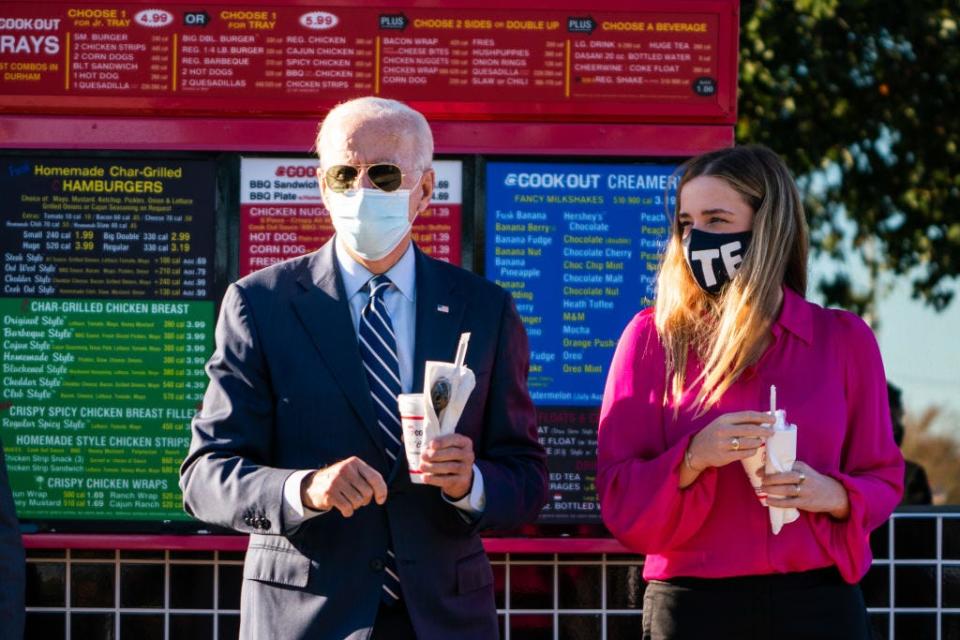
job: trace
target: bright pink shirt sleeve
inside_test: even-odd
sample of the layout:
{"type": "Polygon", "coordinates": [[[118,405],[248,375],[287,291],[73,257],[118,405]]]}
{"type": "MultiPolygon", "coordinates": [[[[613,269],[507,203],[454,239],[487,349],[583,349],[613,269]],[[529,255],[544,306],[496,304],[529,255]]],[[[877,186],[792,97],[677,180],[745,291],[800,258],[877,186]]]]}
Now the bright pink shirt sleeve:
{"type": "Polygon", "coordinates": [[[847,399],[846,432],[842,447],[840,468],[828,473],[846,488],[850,507],[849,517],[842,521],[827,517],[811,517],[811,524],[818,541],[827,549],[844,578],[851,583],[858,581],[868,570],[872,561],[869,544],[869,534],[887,519],[899,502],[903,492],[904,466],[902,454],[896,445],[890,446],[890,439],[876,429],[876,425],[890,425],[891,420],[885,375],[877,342],[871,330],[859,317],[847,312],[834,311],[846,345],[843,372],[846,383],[847,399]]]}
{"type": "Polygon", "coordinates": [[[679,489],[679,472],[691,434],[670,445],[661,429],[665,412],[672,412],[672,408],[664,408],[662,401],[665,387],[664,352],[654,327],[652,308],[635,316],[626,329],[618,344],[607,381],[601,411],[598,438],[598,466],[597,485],[603,520],[610,532],[632,550],[646,554],[677,546],[696,533],[714,504],[717,476],[715,468],[704,471],[695,484],[685,490],[679,489]]]}
{"type": "Polygon", "coordinates": [[[664,352],[653,322],[652,309],[638,314],[626,328],[615,352],[605,391],[599,425],[597,485],[603,519],[609,529],[626,547],[646,555],[644,578],[665,579],[681,576],[722,577],[790,572],[833,566],[852,584],[862,578],[872,562],[868,534],[888,518],[902,494],[903,458],[892,436],[884,372],[876,340],[866,323],[848,312],[823,309],[786,289],[783,308],[772,330],[774,340],[762,358],[733,384],[716,407],[697,418],[691,406],[698,387],[688,384],[700,366],[691,353],[687,388],[677,414],[663,403],[665,383],[664,352]],[[740,464],[705,470],[690,487],[679,489],[679,474],[689,439],[721,414],[745,410],[767,410],[770,384],[775,384],[788,421],[798,426],[797,459],[838,480],[849,493],[850,516],[841,521],[824,514],[801,512],[802,517],[774,536],[770,530],[767,510],[759,503],[740,464]]]}

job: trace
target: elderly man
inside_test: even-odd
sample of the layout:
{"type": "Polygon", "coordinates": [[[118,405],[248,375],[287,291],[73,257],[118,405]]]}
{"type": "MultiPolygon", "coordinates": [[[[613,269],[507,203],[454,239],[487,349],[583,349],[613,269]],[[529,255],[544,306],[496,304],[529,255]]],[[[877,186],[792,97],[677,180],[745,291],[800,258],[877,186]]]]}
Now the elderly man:
{"type": "Polygon", "coordinates": [[[231,285],[223,300],[203,409],[193,421],[193,444],[180,472],[186,510],[202,520],[251,534],[242,589],[241,636],[245,638],[491,639],[498,635],[491,569],[477,532],[487,528],[512,529],[536,516],[546,497],[545,453],[537,440],[533,407],[527,391],[528,346],[525,332],[509,295],[486,280],[423,255],[410,240],[411,222],[428,207],[434,185],[431,131],[422,115],[399,102],[369,97],[346,102],[329,112],[318,133],[320,187],[337,234],[316,252],[266,268],[231,285]],[[454,434],[435,439],[422,455],[423,484],[411,484],[400,438],[396,394],[422,390],[425,360],[452,361],[461,332],[472,332],[466,363],[476,373],[476,384],[454,434]]]}

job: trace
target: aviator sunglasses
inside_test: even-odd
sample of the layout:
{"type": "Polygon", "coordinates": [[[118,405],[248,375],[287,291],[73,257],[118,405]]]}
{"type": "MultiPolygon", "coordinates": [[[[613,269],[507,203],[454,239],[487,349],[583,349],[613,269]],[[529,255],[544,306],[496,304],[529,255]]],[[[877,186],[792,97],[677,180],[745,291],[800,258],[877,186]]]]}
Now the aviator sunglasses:
{"type": "Polygon", "coordinates": [[[351,165],[343,164],[331,166],[324,173],[324,180],[328,188],[337,193],[342,193],[346,191],[355,189],[358,184],[361,173],[365,170],[370,182],[377,188],[385,192],[393,192],[400,188],[404,174],[399,166],[391,163],[377,163],[373,164],[351,165]]]}

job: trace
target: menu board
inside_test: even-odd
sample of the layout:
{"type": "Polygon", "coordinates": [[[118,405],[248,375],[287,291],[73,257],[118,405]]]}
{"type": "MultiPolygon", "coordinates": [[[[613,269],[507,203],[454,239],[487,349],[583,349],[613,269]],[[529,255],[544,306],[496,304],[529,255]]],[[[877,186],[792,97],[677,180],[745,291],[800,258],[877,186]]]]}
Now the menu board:
{"type": "MultiPolygon", "coordinates": [[[[317,160],[303,158],[241,158],[240,276],[245,275],[280,261],[307,253],[318,248],[332,236],[334,231],[329,214],[322,202],[316,175],[317,160]]],[[[417,217],[413,225],[412,237],[424,254],[458,265],[461,261],[462,197],[462,161],[437,160],[432,164],[436,173],[435,188],[429,208],[417,217]]]]}
{"type": "Polygon", "coordinates": [[[576,407],[559,408],[553,407],[537,407],[539,440],[546,450],[549,470],[549,490],[548,499],[538,518],[540,523],[567,523],[600,522],[600,513],[596,493],[596,456],[599,409],[576,407]]]}
{"type": "Polygon", "coordinates": [[[213,235],[210,231],[216,174],[212,164],[201,161],[170,161],[26,159],[0,158],[0,206],[2,210],[0,249],[4,260],[4,296],[116,297],[137,299],[176,298],[204,299],[211,291],[213,235]]]}
{"type": "Polygon", "coordinates": [[[634,314],[652,303],[655,275],[668,230],[666,208],[674,203],[675,165],[662,164],[605,165],[601,164],[548,164],[493,162],[487,164],[485,274],[512,293],[528,333],[531,348],[530,393],[538,406],[600,406],[607,370],[620,334],[634,314]]]}
{"type": "Polygon", "coordinates": [[[174,0],[150,5],[129,3],[91,4],[80,2],[5,2],[0,15],[0,110],[99,111],[251,112],[318,114],[318,101],[327,106],[354,97],[371,94],[411,101],[432,119],[488,119],[492,116],[579,119],[601,116],[732,123],[735,119],[737,1],[720,0],[687,6],[662,0],[645,2],[626,12],[620,2],[603,3],[583,12],[538,7],[454,8],[392,5],[383,7],[336,2],[318,5],[195,5],[174,0]]]}
{"type": "Polygon", "coordinates": [[[529,338],[531,358],[528,386],[539,413],[540,440],[548,450],[551,498],[541,515],[541,522],[599,522],[595,484],[597,419],[607,373],[619,336],[634,314],[652,303],[660,255],[668,233],[667,209],[675,204],[676,165],[670,164],[582,164],[493,162],[486,164],[485,275],[512,293],[529,338]]]}
{"type": "Polygon", "coordinates": [[[186,520],[178,488],[178,467],[189,445],[189,424],[207,385],[203,365],[212,350],[215,306],[211,297],[216,170],[213,162],[194,160],[29,158],[0,158],[0,260],[5,281],[0,310],[3,337],[0,427],[10,480],[20,518],[30,520],[186,520]]]}

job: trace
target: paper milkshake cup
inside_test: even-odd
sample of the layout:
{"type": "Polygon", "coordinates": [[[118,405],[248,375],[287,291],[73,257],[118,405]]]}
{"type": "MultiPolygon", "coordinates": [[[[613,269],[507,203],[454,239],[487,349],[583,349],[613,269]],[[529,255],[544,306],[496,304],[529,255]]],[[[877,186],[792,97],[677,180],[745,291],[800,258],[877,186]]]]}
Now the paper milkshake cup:
{"type": "MultiPolygon", "coordinates": [[[[757,474],[758,470],[765,466],[765,448],[761,446],[752,456],[741,460],[742,465],[751,484],[755,492],[759,495],[762,484],[762,480],[757,474]]],[[[760,496],[762,505],[766,506],[765,500],[760,496]]]]}
{"type": "Polygon", "coordinates": [[[426,443],[425,424],[425,396],[421,393],[414,393],[410,394],[401,394],[397,396],[403,435],[403,442],[408,465],[410,482],[420,484],[424,483],[420,467],[421,461],[421,453],[426,443]]]}
{"type": "MultiPolygon", "coordinates": [[[[791,471],[796,458],[797,436],[797,430],[796,425],[786,423],[785,412],[778,409],[775,413],[776,422],[773,426],[773,433],[767,441],[766,451],[765,470],[767,474],[781,473],[791,471]]],[[[799,517],[799,511],[794,508],[770,507],[769,512],[772,533],[777,536],[784,525],[796,521],[799,517]]]]}
{"type": "MultiPolygon", "coordinates": [[[[776,429],[767,442],[767,454],[765,464],[765,473],[770,474],[781,473],[791,471],[796,455],[797,431],[792,424],[783,429],[776,429]]],[[[779,498],[784,496],[775,496],[779,498]]]]}
{"type": "MultiPolygon", "coordinates": [[[[751,457],[741,460],[742,465],[747,476],[762,505],[767,506],[765,496],[761,493],[762,479],[758,477],[757,472],[761,467],[765,467],[767,459],[767,443],[759,447],[751,457]]],[[[775,419],[775,424],[770,427],[773,430],[777,429],[777,425],[783,425],[785,422],[785,412],[782,410],[776,410],[771,412],[775,419]]]]}
{"type": "MultiPolygon", "coordinates": [[[[786,430],[776,430],[767,443],[767,451],[766,470],[768,474],[784,472],[792,470],[796,455],[797,431],[795,425],[788,425],[786,430]]],[[[773,534],[778,535],[784,525],[794,522],[799,518],[799,511],[795,508],[771,507],[769,515],[773,534]]]]}

